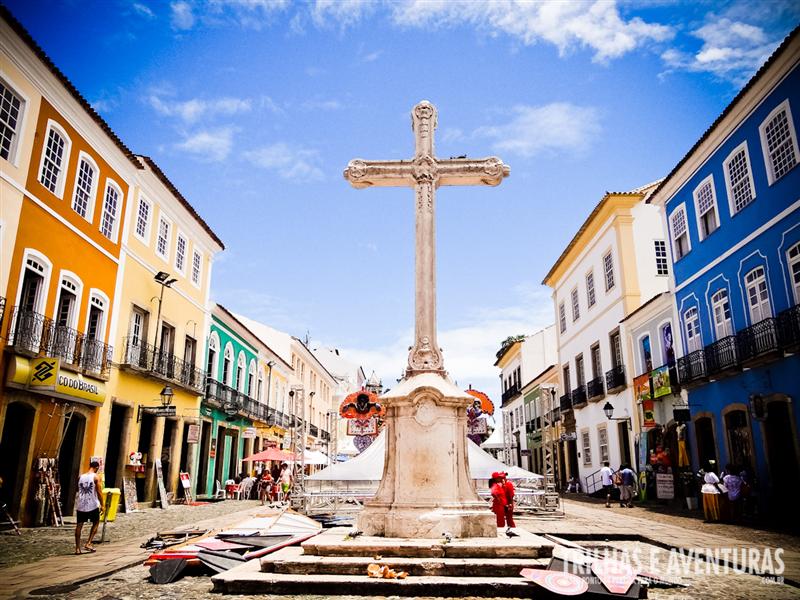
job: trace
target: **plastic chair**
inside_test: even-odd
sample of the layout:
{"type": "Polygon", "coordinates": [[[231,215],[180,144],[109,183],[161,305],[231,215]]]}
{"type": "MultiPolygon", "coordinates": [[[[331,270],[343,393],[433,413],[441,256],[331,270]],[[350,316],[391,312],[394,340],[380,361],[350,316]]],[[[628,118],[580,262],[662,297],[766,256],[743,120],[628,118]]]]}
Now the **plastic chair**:
{"type": "Polygon", "coordinates": [[[214,499],[225,499],[225,489],[221,484],[220,480],[216,480],[216,490],[213,496],[214,499]]]}

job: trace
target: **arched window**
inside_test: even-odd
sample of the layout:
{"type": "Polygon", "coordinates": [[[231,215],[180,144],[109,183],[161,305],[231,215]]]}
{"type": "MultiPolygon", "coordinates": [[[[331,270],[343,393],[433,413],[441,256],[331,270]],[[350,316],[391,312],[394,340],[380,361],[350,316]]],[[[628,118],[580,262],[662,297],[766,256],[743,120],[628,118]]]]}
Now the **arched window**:
{"type": "Polygon", "coordinates": [[[209,338],[206,370],[208,378],[216,380],[217,378],[217,358],[219,351],[219,339],[216,333],[214,331],[209,338]]]}
{"type": "Polygon", "coordinates": [[[116,241],[118,222],[118,213],[122,198],[122,193],[120,189],[116,184],[109,180],[106,185],[102,214],[100,222],[100,230],[103,235],[112,241],[116,241]]]}
{"type": "Polygon", "coordinates": [[[718,291],[712,296],[711,301],[713,312],[715,335],[717,340],[732,335],[731,313],[727,290],[723,289],[718,291]]]}
{"type": "Polygon", "coordinates": [[[698,311],[696,307],[692,307],[684,312],[684,323],[686,334],[687,351],[691,352],[699,350],[702,348],[702,343],[698,311]]]}
{"type": "Polygon", "coordinates": [[[747,302],[751,319],[751,324],[755,324],[766,318],[772,317],[772,312],[767,285],[764,268],[760,266],[746,274],[745,279],[747,302]]]}
{"type": "Polygon", "coordinates": [[[662,325],[660,329],[663,353],[663,357],[666,363],[671,366],[675,364],[675,354],[672,329],[671,323],[667,322],[662,325]]]}
{"type": "MultiPolygon", "coordinates": [[[[259,374],[258,378],[257,387],[257,393],[256,397],[258,401],[263,403],[263,386],[264,380],[262,374],[259,374]]],[[[268,398],[267,404],[270,402],[268,398]]]]}
{"type": "Polygon", "coordinates": [[[244,352],[240,352],[237,359],[237,363],[236,382],[235,386],[238,391],[244,392],[244,374],[246,363],[244,352]]]}
{"type": "Polygon", "coordinates": [[[54,316],[55,325],[59,328],[76,328],[78,313],[82,291],[82,282],[75,274],[68,272],[62,271],[56,304],[56,308],[54,316]]]}
{"type": "Polygon", "coordinates": [[[233,350],[232,346],[229,342],[225,347],[223,359],[223,364],[222,383],[227,386],[231,387],[232,364],[233,360],[233,350]]]}
{"type": "Polygon", "coordinates": [[[109,305],[108,297],[98,290],[92,289],[90,293],[89,305],[87,318],[86,337],[91,340],[98,340],[102,341],[104,338],[106,312],[109,305]]]}
{"type": "Polygon", "coordinates": [[[246,385],[246,392],[245,392],[248,397],[253,398],[255,390],[254,387],[256,371],[256,364],[254,360],[251,360],[248,370],[247,380],[246,385]]]}
{"type": "Polygon", "coordinates": [[[82,151],[79,156],[72,203],[72,208],[75,212],[91,223],[93,215],[94,200],[96,192],[98,170],[96,165],[92,159],[82,151]]]}
{"type": "Polygon", "coordinates": [[[800,243],[797,243],[788,250],[787,255],[790,279],[791,284],[794,296],[794,300],[796,304],[800,304],[800,243]]]}
{"type": "Polygon", "coordinates": [[[65,176],[64,172],[68,163],[71,141],[63,129],[53,122],[49,120],[42,156],[39,179],[40,183],[49,191],[59,197],[63,197],[65,176]]]}

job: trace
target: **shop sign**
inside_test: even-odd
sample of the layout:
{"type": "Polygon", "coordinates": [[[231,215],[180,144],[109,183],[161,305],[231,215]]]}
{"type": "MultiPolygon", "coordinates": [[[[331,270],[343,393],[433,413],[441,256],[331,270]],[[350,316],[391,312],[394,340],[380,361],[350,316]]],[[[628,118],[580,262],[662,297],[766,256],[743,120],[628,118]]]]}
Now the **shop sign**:
{"type": "Polygon", "coordinates": [[[255,427],[248,427],[243,430],[242,435],[243,439],[254,439],[257,435],[257,431],[255,427]]]}
{"type": "Polygon", "coordinates": [[[651,398],[651,394],[650,373],[646,373],[634,378],[634,394],[637,401],[640,402],[651,398]]]}
{"type": "Polygon", "coordinates": [[[64,399],[73,400],[81,400],[91,404],[102,404],[105,399],[105,387],[103,382],[86,377],[81,374],[77,374],[61,370],[59,358],[42,357],[28,361],[17,358],[10,382],[26,385],[31,391],[51,394],[64,399]]]}
{"type": "Polygon", "coordinates": [[[210,458],[215,458],[216,454],[217,440],[216,438],[212,438],[210,442],[209,457],[210,458]]]}
{"type": "Polygon", "coordinates": [[[529,449],[521,449],[520,451],[520,455],[523,456],[531,456],[531,450],[529,449]]]}
{"type": "Polygon", "coordinates": [[[575,432],[565,432],[560,435],[560,439],[562,442],[567,441],[573,441],[577,440],[577,433],[575,432]]]}
{"type": "Polygon", "coordinates": [[[200,425],[193,424],[188,425],[187,438],[187,443],[198,443],[200,439],[201,428],[200,425]]]}
{"type": "Polygon", "coordinates": [[[674,498],[674,481],[673,474],[669,473],[656,473],[656,495],[658,499],[669,500],[674,498]]]}
{"type": "Polygon", "coordinates": [[[657,424],[655,418],[654,401],[650,399],[642,400],[643,420],[642,427],[646,429],[654,428],[657,424]]]}
{"type": "Polygon", "coordinates": [[[651,372],[653,396],[655,399],[672,393],[669,374],[669,365],[664,365],[651,372]]]}

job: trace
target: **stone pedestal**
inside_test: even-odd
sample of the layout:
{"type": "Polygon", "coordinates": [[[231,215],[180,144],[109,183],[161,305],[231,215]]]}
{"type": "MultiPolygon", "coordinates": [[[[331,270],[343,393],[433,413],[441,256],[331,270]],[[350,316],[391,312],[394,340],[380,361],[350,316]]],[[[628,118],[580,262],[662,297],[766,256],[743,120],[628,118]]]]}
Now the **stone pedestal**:
{"type": "Polygon", "coordinates": [[[357,521],[357,528],[367,535],[400,538],[441,538],[445,531],[456,537],[496,537],[497,530],[494,516],[485,502],[479,499],[469,469],[466,442],[466,409],[475,399],[459,389],[443,376],[435,373],[421,373],[408,378],[380,398],[386,409],[386,452],[383,477],[375,498],[366,504],[357,521]]]}

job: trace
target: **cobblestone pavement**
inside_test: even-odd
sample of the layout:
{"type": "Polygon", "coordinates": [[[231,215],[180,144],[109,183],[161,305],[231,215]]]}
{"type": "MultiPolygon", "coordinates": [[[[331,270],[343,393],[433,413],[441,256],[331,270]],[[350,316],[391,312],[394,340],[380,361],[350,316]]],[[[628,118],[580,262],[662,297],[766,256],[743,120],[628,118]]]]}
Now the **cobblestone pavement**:
{"type": "MultiPolygon", "coordinates": [[[[194,506],[174,505],[165,511],[159,508],[147,509],[132,513],[118,513],[116,520],[107,524],[106,539],[114,542],[154,535],[159,531],[192,524],[198,521],[211,518],[257,506],[258,501],[244,501],[229,500],[194,506]]],[[[22,536],[17,536],[7,531],[0,534],[0,568],[24,563],[28,563],[52,556],[71,554],[74,550],[74,517],[62,527],[43,527],[23,529],[22,536]]],[[[84,525],[82,538],[84,543],[88,534],[89,527],[84,525]]],[[[99,541],[102,528],[102,523],[95,540],[99,541]]]]}

